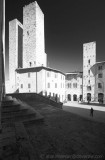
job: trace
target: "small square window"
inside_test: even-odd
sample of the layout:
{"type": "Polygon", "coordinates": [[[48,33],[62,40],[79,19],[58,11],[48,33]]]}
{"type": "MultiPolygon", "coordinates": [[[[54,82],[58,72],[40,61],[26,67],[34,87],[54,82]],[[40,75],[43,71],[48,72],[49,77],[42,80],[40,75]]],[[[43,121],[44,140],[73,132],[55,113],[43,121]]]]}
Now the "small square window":
{"type": "Polygon", "coordinates": [[[87,86],[87,90],[90,91],[91,90],[91,86],[87,86]]]}
{"type": "Polygon", "coordinates": [[[98,78],[103,78],[101,77],[103,76],[101,72],[99,75],[98,73],[98,78]]]}
{"type": "Polygon", "coordinates": [[[100,88],[102,88],[102,84],[100,83],[98,83],[98,88],[102,89],[100,88]]]}
{"type": "Polygon", "coordinates": [[[98,70],[102,70],[102,66],[98,66],[98,70]]]}

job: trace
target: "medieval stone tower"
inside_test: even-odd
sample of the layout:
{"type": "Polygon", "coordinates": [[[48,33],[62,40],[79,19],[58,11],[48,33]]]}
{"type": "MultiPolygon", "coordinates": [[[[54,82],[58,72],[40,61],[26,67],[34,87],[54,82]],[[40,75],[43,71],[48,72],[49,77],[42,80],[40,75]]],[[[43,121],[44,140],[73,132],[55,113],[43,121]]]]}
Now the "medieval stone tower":
{"type": "Polygon", "coordinates": [[[31,3],[23,8],[23,68],[27,68],[32,67],[42,66],[42,65],[46,67],[46,60],[45,47],[44,30],[44,15],[37,3],[36,1],[32,3],[31,3]]]}
{"type": "Polygon", "coordinates": [[[91,68],[96,62],[96,42],[89,42],[91,43],[87,43],[83,44],[83,101],[87,101],[89,97],[90,101],[94,101],[95,99],[95,78],[91,70],[91,68]]]}
{"type": "Polygon", "coordinates": [[[16,90],[15,87],[16,79],[16,75],[15,70],[18,68],[22,68],[22,60],[23,54],[22,56],[23,51],[22,53],[23,45],[23,27],[21,23],[16,19],[15,19],[9,22],[9,77],[10,81],[11,85],[10,83],[11,88],[11,92],[14,92],[16,90]]]}

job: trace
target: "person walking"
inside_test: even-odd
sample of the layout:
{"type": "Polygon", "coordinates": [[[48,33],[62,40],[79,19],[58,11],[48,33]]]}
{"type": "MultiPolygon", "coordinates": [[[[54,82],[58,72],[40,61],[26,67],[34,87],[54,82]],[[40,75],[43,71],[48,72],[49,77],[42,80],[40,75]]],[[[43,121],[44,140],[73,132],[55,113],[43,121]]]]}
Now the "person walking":
{"type": "Polygon", "coordinates": [[[94,117],[93,116],[93,113],[94,111],[92,107],[91,106],[90,112],[90,116],[94,117]]]}

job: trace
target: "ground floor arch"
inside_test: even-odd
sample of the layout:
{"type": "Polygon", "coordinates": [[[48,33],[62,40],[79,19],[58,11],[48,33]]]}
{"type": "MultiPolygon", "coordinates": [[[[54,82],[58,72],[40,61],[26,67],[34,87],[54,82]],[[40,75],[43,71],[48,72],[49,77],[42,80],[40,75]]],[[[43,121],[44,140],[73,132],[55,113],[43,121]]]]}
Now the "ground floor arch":
{"type": "Polygon", "coordinates": [[[75,93],[73,96],[73,101],[77,101],[77,95],[75,93]]]}
{"type": "Polygon", "coordinates": [[[99,103],[103,103],[104,98],[104,94],[102,93],[98,93],[98,101],[99,103]]]}
{"type": "Polygon", "coordinates": [[[71,101],[71,94],[68,94],[67,99],[68,97],[68,101],[71,101]]]}
{"type": "Polygon", "coordinates": [[[91,93],[87,93],[87,101],[91,101],[91,93]]]}

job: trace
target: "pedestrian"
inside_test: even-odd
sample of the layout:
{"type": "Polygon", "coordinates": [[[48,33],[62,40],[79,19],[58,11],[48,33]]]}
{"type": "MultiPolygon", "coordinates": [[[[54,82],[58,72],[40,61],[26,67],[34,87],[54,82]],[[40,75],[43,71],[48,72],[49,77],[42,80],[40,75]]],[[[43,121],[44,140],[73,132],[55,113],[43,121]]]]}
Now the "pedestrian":
{"type": "Polygon", "coordinates": [[[90,112],[90,116],[94,117],[93,116],[93,113],[94,111],[92,107],[91,106],[90,112]]]}

